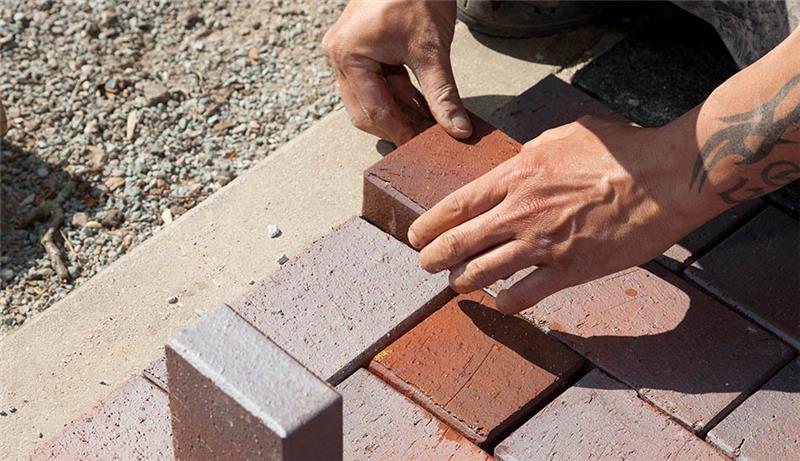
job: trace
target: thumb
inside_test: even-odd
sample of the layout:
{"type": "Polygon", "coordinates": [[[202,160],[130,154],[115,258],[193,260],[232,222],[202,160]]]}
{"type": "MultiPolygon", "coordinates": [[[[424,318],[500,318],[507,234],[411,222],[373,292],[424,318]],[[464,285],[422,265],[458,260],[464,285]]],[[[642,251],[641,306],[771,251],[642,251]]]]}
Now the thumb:
{"type": "Polygon", "coordinates": [[[472,133],[472,125],[458,93],[448,54],[442,52],[440,56],[422,65],[411,68],[419,82],[421,90],[435,119],[451,136],[461,139],[469,137],[472,133]]]}

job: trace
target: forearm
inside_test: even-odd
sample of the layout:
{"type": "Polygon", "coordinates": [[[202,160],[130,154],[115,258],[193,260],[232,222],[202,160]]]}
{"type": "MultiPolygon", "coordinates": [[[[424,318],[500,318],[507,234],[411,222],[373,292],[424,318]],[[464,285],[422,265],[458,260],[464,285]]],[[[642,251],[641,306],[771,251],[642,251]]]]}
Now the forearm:
{"type": "Polygon", "coordinates": [[[741,71],[715,90],[704,103],[663,129],[664,141],[680,153],[671,167],[686,174],[675,176],[686,180],[683,184],[675,184],[676,190],[683,198],[688,213],[701,219],[711,217],[732,206],[770,192],[800,177],[800,28],[779,46],[751,66],[741,71]]]}

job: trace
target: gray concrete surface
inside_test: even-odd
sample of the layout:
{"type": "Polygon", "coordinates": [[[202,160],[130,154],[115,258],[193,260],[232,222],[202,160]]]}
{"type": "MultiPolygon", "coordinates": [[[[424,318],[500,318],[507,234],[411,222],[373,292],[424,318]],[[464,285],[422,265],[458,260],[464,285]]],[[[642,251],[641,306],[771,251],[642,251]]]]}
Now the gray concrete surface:
{"type": "MultiPolygon", "coordinates": [[[[321,121],[154,236],[55,305],[0,342],[0,405],[14,405],[19,411],[0,420],[0,459],[21,459],[40,441],[38,434],[51,435],[95,401],[108,395],[113,385],[142,370],[161,351],[167,338],[196,317],[196,312],[234,298],[277,267],[276,258],[281,252],[291,256],[360,210],[362,170],[380,158],[374,138],[351,129],[347,115],[341,109],[321,121]],[[268,238],[267,223],[277,223],[283,231],[281,238],[268,238]],[[179,299],[174,305],[166,302],[173,295],[179,299]]],[[[457,80],[468,107],[491,122],[490,112],[552,72],[568,80],[584,61],[607,50],[621,38],[621,33],[604,26],[592,26],[551,37],[507,42],[481,39],[503,52],[484,47],[462,24],[458,24],[452,53],[457,80]]]]}

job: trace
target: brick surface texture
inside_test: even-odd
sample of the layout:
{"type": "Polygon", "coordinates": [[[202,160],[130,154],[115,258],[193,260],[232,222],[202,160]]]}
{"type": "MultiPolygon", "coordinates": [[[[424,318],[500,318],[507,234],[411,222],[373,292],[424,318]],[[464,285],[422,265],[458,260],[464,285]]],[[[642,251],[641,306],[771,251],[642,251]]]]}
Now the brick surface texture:
{"type": "Polygon", "coordinates": [[[142,377],[135,377],[111,393],[109,397],[99,403],[85,414],[80,416],[67,425],[63,431],[38,447],[31,456],[31,460],[87,460],[91,459],[154,460],[173,460],[173,450],[168,397],[163,391],[142,377]]]}
{"type": "Polygon", "coordinates": [[[583,362],[579,356],[522,319],[502,315],[493,309],[493,298],[481,292],[457,297],[376,356],[370,365],[370,369],[476,443],[494,443],[498,433],[530,416],[531,411],[545,403],[579,370],[583,362]]]}
{"type": "Polygon", "coordinates": [[[491,457],[451,428],[400,394],[385,383],[361,368],[337,387],[344,399],[344,459],[356,461],[363,460],[440,460],[489,461],[491,457]]]}
{"type": "Polygon", "coordinates": [[[655,263],[634,268],[585,284],[565,290],[547,298],[522,314],[531,321],[535,322],[613,376],[639,391],[642,396],[689,427],[702,430],[755,389],[764,380],[790,360],[792,352],[787,346],[762,329],[655,263]]]}
{"type": "Polygon", "coordinates": [[[728,454],[744,460],[772,459],[777,460],[800,460],[800,358],[787,366],[740,406],[709,433],[708,439],[728,454]]]}
{"type": "Polygon", "coordinates": [[[591,459],[674,460],[726,460],[722,454],[639,399],[634,391],[595,369],[551,403],[494,449],[497,460],[508,461],[567,459],[574,460],[591,459]]]}
{"type": "Polygon", "coordinates": [[[277,459],[294,460],[320,458],[334,460],[342,458],[342,400],[333,388],[315,376],[288,354],[225,306],[211,312],[169,340],[166,349],[166,363],[170,379],[169,402],[173,423],[175,454],[180,459],[277,459]]]}
{"type": "Polygon", "coordinates": [[[769,207],[686,270],[688,277],[775,333],[800,350],[800,264],[797,259],[800,254],[800,223],[774,207],[769,207]]]}
{"type": "Polygon", "coordinates": [[[729,210],[698,228],[666,251],[655,260],[671,270],[679,272],[709,250],[721,240],[750,219],[765,207],[761,200],[751,200],[729,210]]]}
{"type": "Polygon", "coordinates": [[[431,275],[420,268],[417,253],[363,220],[355,217],[321,239],[260,283],[242,299],[230,306],[317,375],[335,384],[353,372],[358,366],[366,365],[375,354],[453,296],[447,287],[446,274],[431,275]]]}

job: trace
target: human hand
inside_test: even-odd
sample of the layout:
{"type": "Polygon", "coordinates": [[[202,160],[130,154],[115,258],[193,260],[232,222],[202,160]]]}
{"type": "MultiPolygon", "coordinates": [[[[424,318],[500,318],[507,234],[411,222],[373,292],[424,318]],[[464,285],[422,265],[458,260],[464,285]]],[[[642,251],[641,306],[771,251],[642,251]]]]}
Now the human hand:
{"type": "Polygon", "coordinates": [[[325,35],[322,45],[336,73],[342,99],[355,127],[400,145],[431,124],[431,116],[453,137],[466,139],[471,133],[471,126],[458,93],[450,62],[450,47],[454,33],[456,6],[454,1],[387,1],[351,0],[336,23],[325,35]],[[404,65],[408,66],[419,81],[421,93],[412,84],[404,65]]]}
{"type": "Polygon", "coordinates": [[[422,267],[432,272],[450,269],[450,284],[455,291],[464,293],[484,287],[528,267],[536,266],[535,270],[509,288],[499,292],[496,305],[500,311],[509,314],[516,313],[565,288],[586,282],[650,260],[711,216],[688,211],[686,173],[675,168],[682,156],[672,152],[671,134],[661,129],[646,129],[620,121],[585,117],[576,122],[546,132],[524,146],[520,153],[486,174],[451,194],[416,220],[409,229],[408,238],[412,246],[419,249],[422,267]]]}

